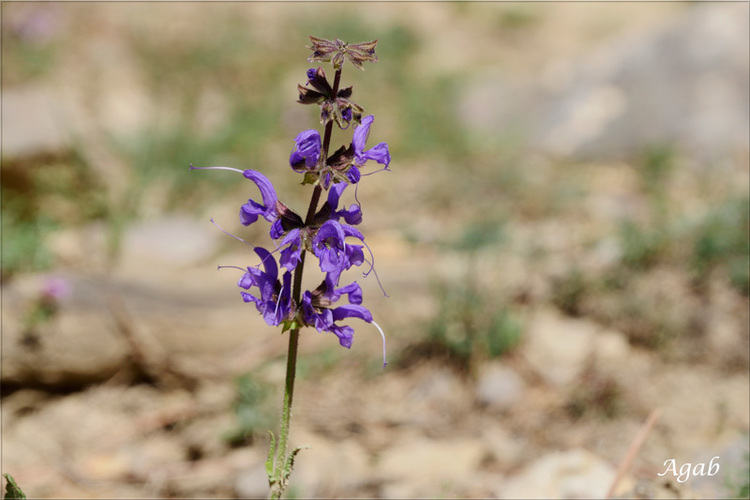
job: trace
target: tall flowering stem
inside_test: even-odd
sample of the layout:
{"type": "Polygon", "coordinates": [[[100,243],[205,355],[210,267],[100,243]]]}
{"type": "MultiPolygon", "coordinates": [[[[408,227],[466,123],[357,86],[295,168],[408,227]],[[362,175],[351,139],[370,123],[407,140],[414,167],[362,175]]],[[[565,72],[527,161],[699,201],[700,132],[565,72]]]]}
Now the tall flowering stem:
{"type": "MultiPolygon", "coordinates": [[[[272,498],[280,498],[286,485],[283,476],[284,465],[289,458],[288,449],[288,436],[290,428],[293,397],[296,372],[296,363],[298,350],[299,328],[295,328],[290,331],[284,395],[279,443],[276,462],[274,467],[275,477],[271,480],[272,498]],[[280,487],[274,488],[275,484],[280,487]]],[[[300,303],[301,295],[301,286],[305,260],[305,254],[303,251],[294,273],[293,296],[295,303],[300,303]]],[[[312,194],[305,221],[306,226],[312,226],[322,190],[321,185],[316,185],[312,194]]],[[[333,129],[333,121],[329,121],[326,125],[321,153],[323,157],[327,156],[333,129]]],[[[332,94],[336,95],[340,83],[341,69],[336,70],[332,94]]]]}
{"type": "Polygon", "coordinates": [[[292,171],[303,175],[303,184],[312,184],[314,188],[304,219],[279,200],[271,181],[263,174],[254,170],[239,170],[227,167],[191,167],[191,169],[211,169],[237,171],[255,184],[261,195],[260,202],[250,198],[240,209],[240,222],[247,227],[262,218],[271,223],[269,234],[277,247],[271,252],[261,247],[252,247],[260,261],[259,265],[238,269],[244,272],[238,281],[243,301],[254,304],[269,326],[282,326],[282,332],[289,331],[286,378],[278,443],[272,432],[266,467],[272,499],[280,498],[286,488],[299,447],[289,451],[289,437],[300,331],[304,327],[334,334],[342,347],[351,348],[355,329],[340,322],[352,318],[373,324],[383,337],[383,359],[385,368],[385,336],[368,309],[362,306],[362,290],[356,281],[340,285],[343,272],[367,262],[370,267],[363,276],[374,272],[374,259],[360,231],[354,227],[363,221],[360,204],[339,207],[342,195],[349,184],[358,184],[362,176],[361,171],[371,159],[384,166],[379,171],[388,170],[390,155],[386,142],[366,150],[366,143],[374,117],[370,115],[363,117],[363,108],[351,100],[352,87],[340,88],[342,69],[346,61],[361,70],[363,62],[377,62],[375,51],[377,41],[353,44],[310,37],[313,53],[308,62],[332,62],[335,72],[333,86],[329,83],[322,67],[308,69],[306,85],[298,85],[299,103],[319,105],[321,123],[325,126],[322,141],[318,130],[307,130],[298,134],[289,161],[292,171]],[[317,288],[302,292],[302,280],[307,252],[314,255],[325,277],[317,288]],[[346,130],[353,122],[354,128],[351,143],[329,154],[333,125],[346,130]],[[346,295],[349,304],[337,304],[346,295]],[[324,190],[329,194],[321,205],[324,190]],[[365,248],[369,251],[370,261],[365,258],[365,248]],[[279,278],[280,267],[286,270],[279,278]]]}

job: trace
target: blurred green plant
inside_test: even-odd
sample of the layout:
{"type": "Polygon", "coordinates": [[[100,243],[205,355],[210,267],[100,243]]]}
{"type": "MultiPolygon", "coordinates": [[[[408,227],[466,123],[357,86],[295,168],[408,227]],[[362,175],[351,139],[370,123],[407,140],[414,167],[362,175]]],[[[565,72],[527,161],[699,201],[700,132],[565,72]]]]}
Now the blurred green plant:
{"type": "Polygon", "coordinates": [[[445,283],[434,286],[438,304],[437,312],[426,326],[426,340],[410,349],[412,354],[431,356],[442,356],[468,372],[472,370],[474,364],[482,359],[499,357],[511,351],[519,342],[522,331],[521,325],[509,308],[501,303],[491,294],[477,286],[473,279],[468,276],[459,283],[445,283]]]}
{"type": "Polygon", "coordinates": [[[2,218],[2,232],[4,236],[2,246],[2,270],[1,274],[3,281],[19,273],[45,270],[51,268],[53,257],[44,240],[45,236],[55,228],[56,224],[46,216],[33,221],[24,221],[18,220],[17,215],[10,210],[3,209],[2,218]]]}
{"type": "MultiPolygon", "coordinates": [[[[316,356],[303,358],[298,361],[297,372],[297,376],[304,378],[308,378],[314,375],[321,375],[327,372],[335,366],[341,361],[342,355],[341,350],[336,348],[326,347],[316,353],[316,356]]],[[[379,364],[380,372],[382,374],[382,363],[379,364]]]]}
{"type": "MultiPolygon", "coordinates": [[[[750,498],[750,450],[746,450],[743,456],[743,465],[735,470],[731,470],[725,477],[725,484],[730,493],[729,498],[750,498]]],[[[745,434],[745,438],[748,438],[747,434],[745,434]]]]}
{"type": "Polygon", "coordinates": [[[402,125],[403,134],[396,136],[394,142],[402,154],[415,156],[427,154],[431,157],[439,157],[466,164],[466,158],[470,156],[469,139],[464,128],[455,126],[458,120],[456,104],[461,86],[460,78],[456,75],[445,75],[426,80],[418,80],[416,75],[406,76],[411,73],[406,72],[403,91],[399,95],[400,103],[396,110],[400,113],[399,121],[402,125]]]}
{"type": "Polygon", "coordinates": [[[623,264],[633,271],[646,271],[666,258],[675,237],[669,214],[668,187],[674,167],[676,151],[668,145],[654,145],[645,149],[636,167],[640,183],[640,188],[646,198],[649,207],[648,222],[638,222],[626,219],[619,222],[618,233],[621,243],[623,264]]]}
{"type": "Polygon", "coordinates": [[[102,216],[106,211],[104,199],[83,160],[74,153],[62,156],[42,156],[23,161],[4,160],[2,176],[2,227],[4,237],[2,243],[2,278],[8,278],[19,272],[32,272],[48,269],[53,263],[53,256],[47,245],[46,237],[57,228],[70,226],[102,216]]]}
{"type": "Polygon", "coordinates": [[[63,30],[57,19],[60,13],[55,6],[44,6],[34,3],[32,7],[27,6],[19,6],[9,7],[4,13],[8,20],[3,22],[3,85],[12,86],[21,83],[40,79],[51,73],[55,68],[58,57],[65,44],[64,37],[60,36],[63,30]]]}
{"type": "Polygon", "coordinates": [[[621,260],[626,267],[635,271],[646,271],[662,260],[669,248],[670,236],[665,227],[646,227],[630,220],[622,220],[618,226],[618,234],[621,244],[622,253],[621,260]]]}
{"type": "Polygon", "coordinates": [[[663,225],[668,215],[668,208],[667,191],[671,176],[674,170],[677,152],[672,146],[665,144],[656,144],[646,148],[642,154],[638,167],[641,189],[647,197],[651,207],[651,211],[657,221],[657,225],[663,225]]]}
{"type": "Polygon", "coordinates": [[[225,439],[231,446],[240,446],[246,444],[252,444],[259,432],[264,433],[272,426],[274,419],[274,414],[267,401],[271,391],[270,387],[260,381],[250,373],[239,375],[235,380],[236,397],[232,407],[237,420],[237,427],[224,435],[225,439]]]}
{"type": "Polygon", "coordinates": [[[562,276],[552,281],[551,299],[554,305],[563,312],[571,316],[579,316],[583,314],[583,302],[592,285],[577,266],[573,266],[562,276]]]}
{"type": "Polygon", "coordinates": [[[607,419],[612,419],[621,414],[624,409],[622,389],[616,379],[597,372],[593,366],[588,366],[571,393],[565,407],[567,412],[572,418],[577,419],[590,415],[607,419]]]}
{"type": "Polygon", "coordinates": [[[500,17],[500,24],[503,28],[510,29],[525,29],[535,24],[539,21],[540,17],[539,11],[526,8],[528,6],[514,5],[512,8],[504,9],[500,17]]]}
{"type": "Polygon", "coordinates": [[[747,296],[750,290],[750,198],[745,196],[730,199],[714,208],[696,227],[690,263],[690,270],[694,273],[694,278],[698,284],[704,283],[712,271],[720,268],[728,277],[730,284],[741,293],[747,296]]]}
{"type": "MultiPolygon", "coordinates": [[[[447,247],[464,252],[472,252],[483,247],[492,246],[497,246],[507,242],[507,235],[505,229],[505,221],[498,216],[488,215],[485,219],[470,221],[464,227],[462,232],[458,237],[446,244],[447,247]]],[[[472,255],[466,258],[472,259],[476,257],[472,255]]]]}

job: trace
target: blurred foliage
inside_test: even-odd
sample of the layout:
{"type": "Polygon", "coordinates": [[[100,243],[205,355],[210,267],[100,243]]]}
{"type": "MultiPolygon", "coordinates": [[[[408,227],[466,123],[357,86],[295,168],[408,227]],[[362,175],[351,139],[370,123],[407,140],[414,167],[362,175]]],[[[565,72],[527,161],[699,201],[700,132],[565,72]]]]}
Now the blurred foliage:
{"type": "Polygon", "coordinates": [[[509,308],[503,304],[490,292],[479,287],[473,278],[473,273],[467,273],[466,277],[458,282],[446,282],[435,285],[434,292],[437,303],[437,312],[426,326],[426,339],[407,348],[405,357],[443,357],[459,368],[467,372],[472,370],[474,364],[484,359],[499,357],[511,351],[519,342],[522,331],[521,325],[509,308]]]}
{"type": "Polygon", "coordinates": [[[575,419],[579,419],[589,415],[606,419],[612,419],[620,415],[626,407],[623,398],[623,391],[619,382],[613,377],[599,373],[590,365],[585,371],[570,394],[566,407],[568,414],[575,419]]]}
{"type": "Polygon", "coordinates": [[[645,271],[657,264],[664,256],[668,249],[668,245],[672,241],[666,228],[660,228],[648,227],[630,220],[622,220],[618,226],[618,234],[621,242],[622,252],[621,262],[631,270],[645,271]]]}
{"type": "Polygon", "coordinates": [[[459,237],[449,241],[445,246],[464,252],[469,252],[477,250],[487,246],[496,246],[506,242],[507,236],[505,232],[504,221],[488,217],[488,219],[468,221],[464,226],[463,231],[459,237]]]}
{"type": "Polygon", "coordinates": [[[315,356],[306,356],[298,358],[297,371],[297,376],[304,379],[313,378],[320,376],[337,366],[338,366],[343,356],[344,348],[339,345],[336,337],[326,332],[316,332],[310,330],[309,335],[326,335],[330,337],[330,341],[336,346],[324,348],[316,353],[315,356]]]}
{"type": "Polygon", "coordinates": [[[750,283],[750,199],[746,196],[729,199],[712,210],[697,224],[690,262],[690,266],[697,282],[703,282],[712,270],[719,268],[727,275],[730,283],[741,293],[748,295],[750,283]]]}
{"type": "Polygon", "coordinates": [[[55,19],[55,9],[36,9],[32,8],[22,9],[21,13],[8,22],[3,24],[2,42],[4,67],[12,67],[14,71],[3,71],[3,85],[13,85],[18,83],[37,80],[48,76],[61,52],[65,49],[65,41],[61,34],[61,27],[55,19]]]}
{"type": "Polygon", "coordinates": [[[7,278],[19,272],[30,272],[48,269],[53,263],[53,257],[47,245],[46,238],[49,233],[58,228],[75,225],[84,221],[107,216],[105,198],[85,162],[75,154],[61,156],[44,156],[22,161],[3,161],[1,195],[3,240],[2,245],[2,277],[7,278]]]}
{"type": "Polygon", "coordinates": [[[3,243],[2,250],[2,279],[4,280],[18,273],[38,271],[49,269],[53,261],[52,255],[44,241],[44,236],[57,226],[47,218],[39,218],[33,221],[19,221],[11,210],[3,209],[2,218],[3,243]]]}
{"type": "MultiPolygon", "coordinates": [[[[743,454],[743,466],[739,470],[733,471],[726,475],[726,484],[730,491],[730,498],[750,498],[750,449],[743,454]]],[[[745,435],[745,439],[749,436],[745,435]]]]}
{"type": "Polygon", "coordinates": [[[271,428],[275,419],[275,413],[271,408],[267,400],[271,391],[270,386],[260,381],[250,373],[246,373],[237,377],[235,381],[236,396],[232,407],[237,419],[237,427],[225,435],[225,439],[233,446],[237,446],[245,444],[252,444],[253,440],[260,433],[264,433],[271,428]]]}
{"type": "Polygon", "coordinates": [[[551,299],[554,305],[563,312],[571,316],[579,316],[583,314],[583,302],[591,285],[578,267],[572,266],[565,275],[552,280],[551,295],[551,299]]]}

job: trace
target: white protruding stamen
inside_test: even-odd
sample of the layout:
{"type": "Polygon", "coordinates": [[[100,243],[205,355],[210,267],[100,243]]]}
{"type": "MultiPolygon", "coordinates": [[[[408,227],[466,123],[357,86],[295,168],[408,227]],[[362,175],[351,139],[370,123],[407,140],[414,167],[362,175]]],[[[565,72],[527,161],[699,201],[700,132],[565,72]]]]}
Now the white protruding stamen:
{"type": "Polygon", "coordinates": [[[376,322],[372,321],[371,323],[376,326],[376,327],[379,331],[383,340],[383,369],[388,364],[386,360],[386,341],[385,336],[383,331],[376,322]]]}
{"type": "Polygon", "coordinates": [[[239,241],[249,245],[254,246],[245,240],[225,230],[216,223],[212,217],[209,221],[213,224],[221,231],[231,237],[239,241]]]}
{"type": "Polygon", "coordinates": [[[241,173],[245,173],[241,170],[229,167],[218,166],[206,167],[195,167],[190,164],[189,170],[210,169],[228,170],[237,172],[241,173]]]}
{"type": "Polygon", "coordinates": [[[217,265],[217,270],[218,270],[226,268],[232,268],[237,269],[241,271],[246,272],[246,269],[241,268],[237,266],[223,266],[219,265],[218,267],[217,265]]]}
{"type": "Polygon", "coordinates": [[[276,303],[275,308],[274,314],[277,314],[278,312],[279,307],[280,303],[284,288],[282,287],[280,291],[279,292],[276,303]]]}

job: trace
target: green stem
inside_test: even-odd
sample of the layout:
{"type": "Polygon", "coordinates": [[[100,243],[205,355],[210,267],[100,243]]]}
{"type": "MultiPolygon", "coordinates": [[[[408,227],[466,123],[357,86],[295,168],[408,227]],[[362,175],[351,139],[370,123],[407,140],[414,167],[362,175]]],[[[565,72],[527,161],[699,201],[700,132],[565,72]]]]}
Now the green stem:
{"type": "MultiPolygon", "coordinates": [[[[290,331],[287,361],[287,366],[280,432],[273,474],[274,480],[271,491],[271,498],[275,500],[280,499],[286,487],[287,477],[286,465],[289,457],[288,444],[295,379],[299,337],[299,327],[290,331]]],[[[299,305],[301,297],[302,278],[306,252],[302,251],[300,260],[294,272],[292,296],[295,304],[299,305]]],[[[304,223],[309,226],[313,221],[322,191],[321,185],[316,185],[313,192],[304,223]]],[[[333,120],[326,124],[321,154],[326,159],[330,144],[333,126],[333,120]]],[[[338,92],[342,69],[338,69],[335,74],[333,89],[334,98],[338,92]]]]}

